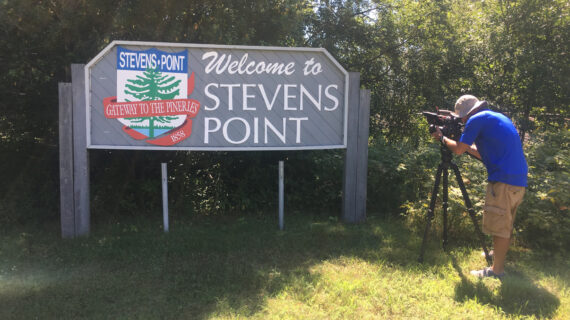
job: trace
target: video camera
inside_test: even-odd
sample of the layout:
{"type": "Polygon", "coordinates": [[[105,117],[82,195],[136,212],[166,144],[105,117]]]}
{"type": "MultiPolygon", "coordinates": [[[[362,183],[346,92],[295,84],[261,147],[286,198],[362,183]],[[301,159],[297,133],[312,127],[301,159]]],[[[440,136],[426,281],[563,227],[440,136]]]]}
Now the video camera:
{"type": "Polygon", "coordinates": [[[458,141],[461,136],[463,129],[463,124],[460,117],[458,117],[448,110],[440,110],[436,108],[436,113],[424,111],[422,113],[426,118],[429,124],[429,132],[432,133],[436,131],[436,128],[439,128],[443,134],[445,136],[456,141],[458,141]]]}

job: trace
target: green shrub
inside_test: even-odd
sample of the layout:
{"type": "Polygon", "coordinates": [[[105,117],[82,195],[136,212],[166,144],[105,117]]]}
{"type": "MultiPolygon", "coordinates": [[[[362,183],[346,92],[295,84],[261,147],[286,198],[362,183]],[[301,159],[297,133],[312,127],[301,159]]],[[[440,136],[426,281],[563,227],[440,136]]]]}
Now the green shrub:
{"type": "Polygon", "coordinates": [[[384,215],[398,216],[402,211],[402,206],[409,201],[416,201],[427,196],[431,189],[429,185],[433,182],[431,178],[435,172],[439,157],[439,152],[426,143],[414,145],[410,143],[390,144],[382,140],[371,142],[369,149],[368,188],[368,212],[384,215]]]}
{"type": "Polygon", "coordinates": [[[16,143],[0,144],[0,158],[5,159],[0,166],[0,172],[3,182],[0,186],[0,228],[13,228],[15,224],[31,224],[40,225],[49,220],[58,219],[59,210],[59,180],[57,149],[52,146],[23,141],[16,143]]]}
{"type": "Polygon", "coordinates": [[[528,187],[524,199],[517,213],[516,230],[520,235],[525,245],[545,250],[551,252],[568,252],[570,245],[570,217],[569,213],[570,195],[570,132],[566,129],[540,133],[532,137],[525,148],[529,169],[528,187]]]}
{"type": "MultiPolygon", "coordinates": [[[[431,163],[423,162],[417,162],[418,166],[423,166],[426,173],[422,184],[417,183],[413,187],[422,189],[417,198],[408,198],[401,206],[403,210],[402,215],[411,229],[416,233],[422,235],[427,222],[427,216],[438,166],[441,161],[440,149],[439,144],[429,142],[424,148],[436,160],[431,163]]],[[[467,208],[453,169],[449,167],[448,172],[448,207],[447,211],[448,221],[448,235],[451,242],[469,242],[478,241],[472,220],[468,213],[467,208]]],[[[475,211],[479,228],[482,208],[485,194],[486,172],[482,163],[466,155],[454,156],[452,160],[458,167],[470,201],[475,211]]],[[[439,185],[434,211],[434,219],[431,225],[432,234],[442,235],[443,230],[443,206],[442,202],[443,190],[443,177],[439,185]]]]}
{"type": "Polygon", "coordinates": [[[92,179],[91,183],[93,216],[106,220],[122,216],[154,216],[162,211],[160,162],[167,162],[169,179],[169,208],[173,216],[187,216],[261,214],[271,214],[277,212],[278,204],[278,160],[285,160],[285,206],[288,211],[297,210],[312,212],[332,211],[340,214],[342,183],[343,151],[324,151],[270,152],[162,152],[104,151],[92,153],[91,160],[92,179]]]}

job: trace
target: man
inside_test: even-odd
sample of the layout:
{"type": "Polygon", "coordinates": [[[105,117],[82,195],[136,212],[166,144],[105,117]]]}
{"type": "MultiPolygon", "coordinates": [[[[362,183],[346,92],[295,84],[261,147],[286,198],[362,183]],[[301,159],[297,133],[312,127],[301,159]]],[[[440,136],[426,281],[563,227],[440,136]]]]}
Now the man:
{"type": "Polygon", "coordinates": [[[505,259],[509,248],[516,211],[523,198],[527,184],[527,177],[528,169],[522,148],[522,144],[516,129],[510,119],[502,114],[489,110],[487,102],[478,100],[474,95],[464,95],[459,98],[455,105],[455,112],[461,119],[465,126],[459,142],[443,136],[439,128],[431,135],[436,139],[440,140],[444,145],[457,155],[467,152],[482,160],[487,169],[488,181],[483,217],[483,232],[492,236],[494,248],[493,256],[494,258],[492,267],[471,271],[471,274],[480,278],[487,277],[503,278],[504,274],[505,259]]]}

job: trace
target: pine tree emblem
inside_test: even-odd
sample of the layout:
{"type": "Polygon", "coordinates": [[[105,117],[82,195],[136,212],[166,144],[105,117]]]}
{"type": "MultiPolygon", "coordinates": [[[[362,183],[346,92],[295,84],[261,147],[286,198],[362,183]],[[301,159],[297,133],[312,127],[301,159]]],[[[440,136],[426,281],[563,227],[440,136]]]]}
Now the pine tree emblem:
{"type": "MultiPolygon", "coordinates": [[[[141,75],[136,75],[137,79],[128,79],[124,93],[132,96],[139,101],[164,100],[174,99],[179,94],[180,90],[178,88],[181,81],[172,76],[164,75],[158,70],[148,69],[141,75]]],[[[168,125],[170,122],[179,118],[178,116],[155,116],[157,117],[139,118],[126,118],[133,123],[141,124],[148,119],[148,126],[139,126],[139,128],[149,129],[149,139],[155,136],[154,130],[160,125],[161,128],[169,127],[168,125]]]]}

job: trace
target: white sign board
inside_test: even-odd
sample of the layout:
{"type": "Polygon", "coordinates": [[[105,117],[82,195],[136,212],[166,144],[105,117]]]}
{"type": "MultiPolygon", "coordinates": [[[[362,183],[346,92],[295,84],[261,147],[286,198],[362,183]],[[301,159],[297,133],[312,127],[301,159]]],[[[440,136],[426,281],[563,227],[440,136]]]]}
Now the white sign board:
{"type": "Polygon", "coordinates": [[[114,41],[85,67],[85,76],[87,116],[87,148],[110,149],[203,150],[289,150],[347,148],[348,74],[324,49],[309,48],[255,47],[114,41]]]}

